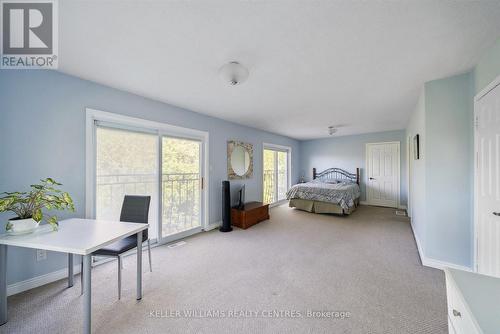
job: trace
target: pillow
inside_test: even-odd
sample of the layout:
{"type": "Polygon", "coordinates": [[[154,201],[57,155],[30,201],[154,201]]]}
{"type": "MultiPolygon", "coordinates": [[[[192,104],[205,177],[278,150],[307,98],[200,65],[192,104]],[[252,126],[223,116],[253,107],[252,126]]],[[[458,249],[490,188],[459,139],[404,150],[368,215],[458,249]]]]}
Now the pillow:
{"type": "Polygon", "coordinates": [[[315,181],[322,183],[333,184],[350,184],[357,183],[353,180],[347,179],[316,179],[315,181]]]}
{"type": "Polygon", "coordinates": [[[314,181],[314,182],[323,183],[332,184],[336,184],[341,182],[337,179],[317,179],[315,180],[314,181]]]}

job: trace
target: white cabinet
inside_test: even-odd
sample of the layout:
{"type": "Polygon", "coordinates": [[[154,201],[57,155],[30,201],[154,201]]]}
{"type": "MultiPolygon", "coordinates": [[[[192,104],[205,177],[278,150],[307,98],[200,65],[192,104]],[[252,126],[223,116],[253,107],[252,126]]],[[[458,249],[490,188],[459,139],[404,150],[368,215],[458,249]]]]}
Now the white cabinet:
{"type": "Polygon", "coordinates": [[[479,274],[447,268],[445,269],[448,310],[449,333],[457,334],[500,333],[500,279],[479,274]]]}

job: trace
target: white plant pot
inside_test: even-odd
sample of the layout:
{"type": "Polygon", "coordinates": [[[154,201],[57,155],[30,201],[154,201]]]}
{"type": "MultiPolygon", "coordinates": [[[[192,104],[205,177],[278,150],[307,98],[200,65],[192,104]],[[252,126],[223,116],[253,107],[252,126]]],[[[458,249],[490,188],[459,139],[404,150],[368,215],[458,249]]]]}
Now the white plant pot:
{"type": "Polygon", "coordinates": [[[39,226],[39,222],[37,222],[33,219],[31,218],[27,218],[29,219],[25,219],[9,220],[9,221],[6,228],[7,232],[13,234],[19,234],[32,233],[39,226]]]}

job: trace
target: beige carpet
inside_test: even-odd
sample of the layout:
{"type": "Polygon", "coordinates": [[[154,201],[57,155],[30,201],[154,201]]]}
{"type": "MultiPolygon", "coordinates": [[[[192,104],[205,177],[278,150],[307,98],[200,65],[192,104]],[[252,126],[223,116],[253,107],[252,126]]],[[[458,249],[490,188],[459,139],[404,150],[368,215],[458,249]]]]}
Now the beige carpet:
{"type": "MultiPolygon", "coordinates": [[[[125,264],[122,300],[118,301],[116,295],[116,264],[112,262],[93,269],[93,330],[97,333],[400,333],[447,333],[444,275],[441,271],[421,266],[409,223],[406,217],[397,217],[392,209],[362,206],[348,218],[306,213],[281,206],[271,210],[271,220],[256,225],[245,231],[237,229],[231,233],[209,232],[186,239],[187,244],[176,248],[158,247],[153,250],[153,273],[144,270],[144,299],[137,303],[135,299],[135,256],[127,257],[125,264]],[[330,312],[332,319],[324,312],[321,318],[308,318],[307,310],[349,312],[344,319],[338,318],[341,314],[330,312]],[[198,318],[189,316],[189,312],[199,311],[198,318]]],[[[75,286],[68,290],[64,280],[8,298],[10,321],[0,328],[1,333],[81,333],[82,311],[79,280],[77,276],[75,286]]]]}

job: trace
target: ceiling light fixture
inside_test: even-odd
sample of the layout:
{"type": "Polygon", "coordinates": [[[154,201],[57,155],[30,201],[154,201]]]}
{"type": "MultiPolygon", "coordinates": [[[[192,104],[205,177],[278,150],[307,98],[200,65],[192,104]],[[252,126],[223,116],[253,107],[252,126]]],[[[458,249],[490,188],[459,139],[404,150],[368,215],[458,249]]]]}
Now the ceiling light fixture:
{"type": "Polygon", "coordinates": [[[219,73],[224,80],[233,86],[243,83],[247,79],[249,75],[249,71],[242,65],[238,62],[232,61],[220,67],[219,73]]]}
{"type": "Polygon", "coordinates": [[[337,132],[337,128],[334,126],[329,126],[328,128],[328,132],[330,136],[336,133],[337,132]]]}

